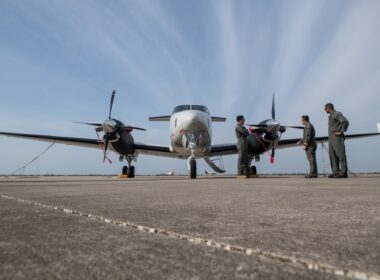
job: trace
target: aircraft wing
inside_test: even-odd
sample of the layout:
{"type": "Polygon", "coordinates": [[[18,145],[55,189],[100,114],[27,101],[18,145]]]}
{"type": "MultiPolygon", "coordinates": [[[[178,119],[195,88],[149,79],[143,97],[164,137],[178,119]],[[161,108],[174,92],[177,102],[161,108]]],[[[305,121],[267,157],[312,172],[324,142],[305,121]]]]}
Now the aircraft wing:
{"type": "Polygon", "coordinates": [[[237,154],[237,150],[236,143],[232,144],[228,144],[216,145],[212,145],[210,152],[207,155],[210,157],[216,156],[227,155],[237,154]]]}
{"type": "Polygon", "coordinates": [[[11,137],[28,139],[41,141],[48,142],[52,143],[53,142],[62,144],[92,148],[102,149],[98,139],[77,138],[71,137],[52,136],[48,135],[28,134],[20,133],[0,132],[0,135],[8,136],[11,137]]]}
{"type": "MultiPolygon", "coordinates": [[[[103,148],[100,144],[98,139],[77,138],[71,137],[67,137],[46,135],[30,134],[18,133],[4,132],[0,132],[0,135],[8,136],[10,137],[21,138],[40,141],[48,142],[52,143],[53,142],[57,143],[62,144],[92,148],[103,149],[103,148]]],[[[147,145],[140,143],[135,143],[135,148],[138,153],[148,155],[154,155],[159,156],[172,157],[176,158],[179,156],[175,153],[171,153],[168,147],[163,146],[147,145]]]]}
{"type": "Polygon", "coordinates": [[[160,156],[165,157],[178,158],[178,154],[176,153],[171,152],[168,146],[148,145],[141,143],[135,143],[134,146],[136,151],[140,154],[147,155],[160,156]]]}
{"type": "MultiPolygon", "coordinates": [[[[288,139],[280,140],[277,149],[288,148],[295,147],[297,146],[297,142],[301,140],[303,138],[297,138],[293,139],[288,139]]],[[[362,138],[374,136],[379,136],[380,134],[380,132],[376,133],[371,133],[353,134],[345,135],[345,139],[348,140],[360,138],[362,138]]],[[[323,142],[327,142],[328,140],[328,136],[324,136],[322,137],[317,137],[314,139],[318,142],[317,143],[323,142]]]]}
{"type": "MultiPolygon", "coordinates": [[[[220,145],[212,145],[211,150],[208,154],[209,157],[225,155],[228,155],[237,154],[237,151],[236,144],[224,144],[220,145]]],[[[286,148],[297,147],[297,143],[302,139],[300,138],[296,138],[292,139],[288,139],[280,140],[279,145],[278,143],[277,149],[282,149],[286,148]]],[[[368,133],[356,134],[344,135],[347,140],[362,138],[374,136],[380,136],[380,132],[376,133],[368,133]]],[[[328,136],[325,136],[321,137],[316,137],[317,144],[318,143],[323,142],[327,142],[328,140],[328,136]]]]}

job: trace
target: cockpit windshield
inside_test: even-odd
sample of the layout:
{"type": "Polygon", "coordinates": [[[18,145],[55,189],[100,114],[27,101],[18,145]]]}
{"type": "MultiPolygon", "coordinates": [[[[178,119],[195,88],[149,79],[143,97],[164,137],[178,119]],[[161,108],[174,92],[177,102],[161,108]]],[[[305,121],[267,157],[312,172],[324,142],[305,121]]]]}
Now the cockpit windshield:
{"type": "Polygon", "coordinates": [[[196,110],[204,112],[208,114],[210,114],[208,109],[206,109],[208,108],[202,105],[191,105],[192,109],[192,110],[196,110]]]}
{"type": "Polygon", "coordinates": [[[176,106],[173,111],[173,114],[176,113],[188,110],[196,110],[204,112],[208,114],[210,114],[209,111],[206,106],[200,105],[178,105],[180,106],[176,106]]]}
{"type": "Polygon", "coordinates": [[[188,110],[190,110],[190,105],[178,105],[180,106],[176,106],[173,111],[173,114],[176,113],[188,110]]]}

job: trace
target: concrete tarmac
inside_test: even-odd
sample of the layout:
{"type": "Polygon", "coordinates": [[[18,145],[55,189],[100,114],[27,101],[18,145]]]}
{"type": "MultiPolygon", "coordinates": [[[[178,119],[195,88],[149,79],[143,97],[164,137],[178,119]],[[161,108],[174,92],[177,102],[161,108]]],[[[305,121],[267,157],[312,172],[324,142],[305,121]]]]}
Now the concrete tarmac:
{"type": "Polygon", "coordinates": [[[208,177],[191,180],[181,177],[139,177],[132,179],[120,179],[109,177],[0,177],[0,279],[345,279],[380,279],[380,176],[370,175],[362,175],[346,179],[306,179],[295,176],[278,176],[249,179],[239,179],[224,177],[208,177]]]}

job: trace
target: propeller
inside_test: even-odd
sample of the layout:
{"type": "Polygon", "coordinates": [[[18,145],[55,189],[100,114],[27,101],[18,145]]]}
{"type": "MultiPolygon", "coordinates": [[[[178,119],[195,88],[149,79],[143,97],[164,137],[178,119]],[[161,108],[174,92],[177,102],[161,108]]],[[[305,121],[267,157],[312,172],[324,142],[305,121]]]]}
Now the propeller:
{"type": "MultiPolygon", "coordinates": [[[[270,163],[274,163],[275,159],[276,141],[281,135],[281,134],[285,132],[287,128],[300,129],[304,130],[304,126],[284,126],[279,123],[276,119],[275,100],[275,93],[273,92],[272,104],[271,109],[271,119],[266,120],[258,124],[247,124],[250,128],[251,131],[261,134],[264,133],[267,135],[266,140],[271,142],[271,151],[266,150],[270,156],[270,163]]],[[[261,141],[258,137],[257,140],[261,141]]]]}
{"type": "Polygon", "coordinates": [[[107,157],[107,152],[109,144],[112,141],[118,139],[118,138],[122,132],[130,132],[136,130],[146,131],[146,129],[140,127],[130,126],[126,126],[121,122],[117,120],[112,118],[112,111],[115,98],[116,92],[117,91],[113,90],[111,96],[109,110],[108,119],[102,123],[88,122],[74,122],[77,123],[84,124],[86,125],[95,126],[96,132],[104,132],[103,141],[103,163],[107,158],[111,162],[107,157]]]}

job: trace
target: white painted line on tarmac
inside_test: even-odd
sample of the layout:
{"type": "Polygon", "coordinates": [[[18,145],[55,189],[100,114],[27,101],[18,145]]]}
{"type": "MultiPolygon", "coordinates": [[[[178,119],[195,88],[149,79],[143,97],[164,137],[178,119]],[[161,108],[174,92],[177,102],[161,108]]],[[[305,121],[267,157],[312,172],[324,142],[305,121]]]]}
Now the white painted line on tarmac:
{"type": "Polygon", "coordinates": [[[214,248],[221,249],[225,251],[240,253],[251,256],[261,256],[286,263],[291,263],[300,265],[309,270],[322,272],[357,280],[380,280],[380,275],[372,272],[365,272],[348,269],[344,269],[331,265],[310,260],[304,258],[289,256],[281,254],[264,251],[257,249],[232,245],[225,243],[219,242],[209,239],[194,237],[161,229],[144,226],[124,221],[119,221],[96,215],[90,214],[75,210],[48,205],[33,201],[0,194],[0,198],[16,201],[23,204],[32,205],[43,208],[57,211],[72,215],[85,217],[105,223],[127,228],[132,228],[144,232],[152,234],[158,234],[169,237],[174,239],[183,240],[193,244],[199,244],[214,248]]]}

